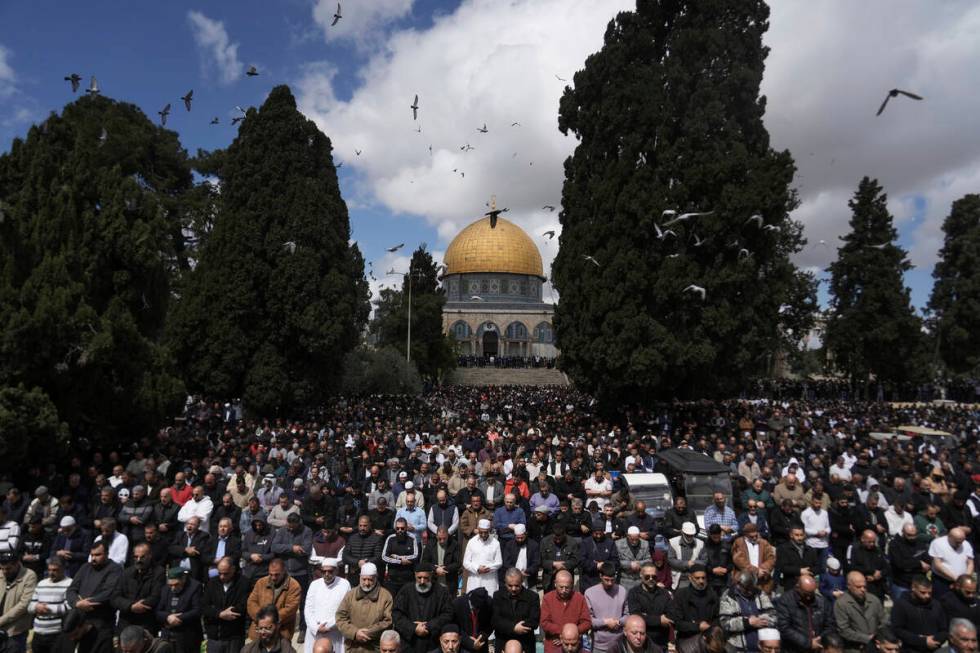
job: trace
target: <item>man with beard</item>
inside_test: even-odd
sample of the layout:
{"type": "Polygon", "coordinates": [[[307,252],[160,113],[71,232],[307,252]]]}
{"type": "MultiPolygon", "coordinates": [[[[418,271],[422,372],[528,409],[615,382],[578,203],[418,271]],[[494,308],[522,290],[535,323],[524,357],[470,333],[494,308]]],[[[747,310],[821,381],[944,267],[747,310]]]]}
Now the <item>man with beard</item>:
{"type": "Polygon", "coordinates": [[[209,580],[205,587],[202,602],[202,612],[205,631],[207,638],[207,653],[234,653],[244,646],[248,595],[249,593],[248,581],[238,573],[238,563],[230,558],[220,558],[217,564],[217,575],[209,580]]]}
{"type": "Polygon", "coordinates": [[[338,562],[337,558],[324,558],[320,564],[321,577],[310,584],[304,609],[307,632],[304,644],[306,653],[314,653],[315,644],[322,639],[328,639],[334,653],[344,653],[344,639],[336,624],[337,610],[341,602],[350,590],[350,583],[345,579],[337,576],[338,562]]]}
{"type": "Polygon", "coordinates": [[[742,536],[735,540],[732,547],[732,562],[736,570],[741,571],[749,570],[756,574],[759,586],[764,591],[769,592],[772,588],[772,576],[776,561],[776,551],[772,545],[760,536],[757,526],[753,523],[747,522],[742,530],[742,536]]]}
{"type": "Polygon", "coordinates": [[[149,630],[143,629],[137,626],[129,626],[121,631],[119,637],[119,649],[121,653],[173,653],[173,648],[170,643],[154,636],[149,630]]]}
{"type": "Polygon", "coordinates": [[[272,605],[278,610],[279,617],[278,621],[281,635],[291,640],[296,624],[296,616],[301,606],[302,588],[296,580],[289,577],[284,562],[278,558],[274,558],[269,563],[267,576],[260,579],[255,583],[247,602],[247,610],[252,622],[247,638],[255,640],[257,634],[255,628],[259,611],[263,606],[272,605]]]}
{"type": "Polygon", "coordinates": [[[949,653],[977,653],[978,648],[977,631],[977,627],[974,622],[960,618],[954,618],[950,621],[949,632],[949,653]]]}
{"type": "Polygon", "coordinates": [[[258,579],[267,575],[269,563],[275,555],[272,550],[273,535],[270,531],[264,516],[258,516],[251,521],[251,530],[245,535],[242,547],[242,559],[244,563],[241,572],[251,587],[258,579]]]}
{"type": "Polygon", "coordinates": [[[790,530],[795,527],[803,528],[803,522],[791,499],[785,499],[780,504],[779,509],[772,512],[769,525],[773,540],[773,544],[778,548],[781,544],[790,540],[790,530]]]}
{"type": "Polygon", "coordinates": [[[592,536],[582,538],[580,544],[580,591],[584,593],[588,588],[599,583],[599,568],[604,563],[613,563],[618,570],[619,562],[619,553],[616,542],[606,536],[604,521],[599,517],[593,521],[592,536]]]}
{"type": "Polygon", "coordinates": [[[977,582],[971,575],[960,575],[953,586],[951,591],[941,598],[940,602],[948,619],[960,618],[965,619],[975,624],[980,623],[980,605],[976,600],[977,582]]]}
{"type": "Polygon", "coordinates": [[[893,601],[897,601],[903,594],[909,591],[912,578],[917,575],[926,573],[931,569],[927,552],[927,544],[918,540],[916,526],[907,523],[903,528],[901,534],[894,537],[889,541],[890,577],[890,594],[893,601]]]}
{"type": "Polygon", "coordinates": [[[162,566],[155,563],[150,546],[144,542],[134,546],[131,566],[124,570],[116,595],[112,599],[112,606],[119,611],[117,630],[121,632],[127,626],[136,625],[152,632],[157,631],[156,609],[165,584],[165,574],[162,566]]]}
{"type": "Polygon", "coordinates": [[[151,520],[154,508],[152,504],[147,500],[145,487],[141,485],[134,486],[129,500],[121,507],[118,518],[120,530],[131,542],[135,540],[136,536],[142,534],[145,524],[151,520]]]}
{"type": "Polygon", "coordinates": [[[832,507],[828,512],[831,532],[831,545],[832,555],[839,560],[845,560],[848,548],[853,544],[855,531],[854,526],[857,518],[846,495],[842,494],[836,498],[832,507]]]}
{"type": "Polygon", "coordinates": [[[494,594],[492,603],[493,621],[496,642],[507,642],[511,640],[518,640],[525,651],[533,651],[535,647],[535,629],[539,627],[540,609],[538,597],[535,592],[524,587],[524,578],[519,570],[511,569],[505,575],[505,586],[494,594]]]}
{"type": "Polygon", "coordinates": [[[215,532],[221,520],[226,518],[231,520],[233,526],[231,531],[237,536],[237,530],[242,511],[235,503],[230,493],[225,493],[220,497],[220,502],[215,508],[210,517],[210,532],[215,532]]]}
{"type": "Polygon", "coordinates": [[[392,615],[393,601],[389,592],[380,586],[378,579],[378,569],[373,563],[367,562],[359,568],[359,584],[345,595],[337,609],[336,616],[337,627],[345,639],[345,653],[371,653],[378,650],[378,644],[381,633],[392,626],[392,615]]]}
{"type": "Polygon", "coordinates": [[[476,535],[478,522],[483,519],[492,520],[493,516],[492,512],[485,507],[483,498],[481,494],[475,494],[470,496],[469,502],[465,510],[463,510],[460,519],[460,527],[458,532],[460,533],[461,554],[470,538],[476,535]]]}
{"type": "Polygon", "coordinates": [[[689,646],[717,620],[719,612],[719,598],[716,592],[709,587],[706,566],[697,562],[688,571],[689,584],[675,592],[673,601],[668,608],[667,616],[674,626],[678,649],[689,646]]]}
{"type": "Polygon", "coordinates": [[[648,542],[641,539],[641,532],[638,526],[634,525],[628,527],[625,538],[618,540],[616,544],[619,566],[621,573],[620,582],[627,591],[640,584],[640,572],[643,565],[652,561],[648,542]]]}
{"type": "Polygon", "coordinates": [[[925,576],[918,575],[912,578],[910,591],[902,596],[892,607],[890,624],[902,643],[904,650],[920,653],[930,653],[943,645],[947,638],[947,618],[940,603],[933,598],[933,586],[925,576]]]}
{"type": "Polygon", "coordinates": [[[396,598],[400,589],[405,585],[412,582],[414,565],[418,562],[420,555],[418,540],[408,533],[408,524],[404,518],[398,518],[395,523],[395,533],[386,538],[382,554],[382,559],[387,565],[388,577],[384,587],[396,598]]]}
{"type": "Polygon", "coordinates": [[[801,576],[795,588],[785,592],[777,599],[776,604],[778,628],[780,632],[783,650],[787,653],[807,653],[821,649],[821,637],[836,630],[831,606],[824,596],[817,591],[819,585],[813,576],[801,576]]]}
{"type": "Polygon", "coordinates": [[[310,489],[310,494],[304,499],[301,509],[301,515],[305,524],[314,532],[320,531],[330,521],[336,522],[337,502],[332,496],[323,491],[323,485],[315,482],[310,489]]]}
{"type": "Polygon", "coordinates": [[[481,587],[467,594],[460,595],[453,603],[454,622],[461,631],[461,649],[472,653],[486,653],[488,649],[488,642],[493,629],[492,622],[492,600],[485,589],[481,587]]]}
{"type": "Polygon", "coordinates": [[[720,596],[727,585],[732,564],[730,543],[724,539],[724,533],[722,527],[716,523],[708,526],[708,537],[704,544],[699,560],[707,569],[709,586],[720,596]]]}
{"type": "Polygon", "coordinates": [[[489,520],[483,519],[478,523],[477,536],[471,539],[466,547],[463,559],[463,567],[468,573],[466,584],[466,591],[470,592],[479,587],[485,588],[489,594],[496,592],[499,585],[496,571],[502,566],[502,556],[501,549],[498,539],[489,537],[491,525],[489,520]]]}
{"type": "Polygon", "coordinates": [[[737,581],[721,596],[719,608],[719,622],[728,637],[728,650],[740,653],[758,653],[760,649],[760,630],[776,626],[776,614],[775,609],[768,595],[760,589],[757,573],[751,569],[743,569],[736,574],[737,581]]]}
{"type": "Polygon", "coordinates": [[[543,636],[545,653],[561,653],[560,633],[565,624],[573,624],[577,627],[579,635],[584,635],[591,630],[591,620],[586,600],[583,594],[574,591],[574,581],[571,572],[560,570],[555,575],[555,590],[545,593],[541,604],[540,625],[543,636]]]}
{"type": "MultiPolygon", "coordinates": [[[[303,524],[299,512],[288,515],[286,527],[278,530],[273,537],[272,550],[277,556],[285,561],[288,574],[299,583],[302,590],[302,601],[311,580],[308,560],[312,551],[312,533],[308,527],[303,524]]],[[[301,611],[300,616],[300,635],[298,643],[303,643],[305,636],[305,624],[301,611]]]]}
{"type": "Polygon", "coordinates": [[[381,559],[383,540],[372,531],[370,518],[365,514],[358,518],[356,531],[348,536],[343,552],[342,560],[347,570],[348,581],[352,583],[359,583],[361,566],[370,562],[376,566],[382,564],[381,559]]]}
{"type": "Polygon", "coordinates": [[[434,582],[447,589],[454,596],[458,587],[458,581],[460,566],[460,547],[455,543],[450,541],[447,529],[441,527],[437,530],[435,538],[430,540],[422,551],[421,562],[431,566],[434,571],[434,582]]]}
{"type": "Polygon", "coordinates": [[[678,496],[674,500],[674,504],[673,508],[667,511],[663,520],[663,526],[665,533],[665,537],[670,540],[681,536],[683,524],[690,523],[694,525],[696,532],[697,526],[696,516],[687,509],[686,497],[678,496]]]}
{"type": "Polygon", "coordinates": [[[447,490],[441,489],[436,492],[436,500],[429,510],[427,522],[428,531],[434,536],[440,527],[445,527],[452,538],[459,528],[459,512],[455,504],[449,501],[449,496],[447,490]]]}
{"type": "Polygon", "coordinates": [[[453,618],[452,601],[447,590],[433,581],[433,570],[430,565],[422,564],[415,570],[415,582],[404,586],[395,597],[392,609],[392,617],[394,628],[398,631],[403,643],[403,653],[426,653],[436,645],[437,635],[453,618]]]}
{"type": "MultiPolygon", "coordinates": [[[[551,536],[542,540],[541,547],[542,587],[546,592],[552,588],[554,574],[561,570],[566,570],[574,573],[579,563],[579,544],[567,537],[563,526],[555,525],[551,536]]],[[[534,577],[528,577],[530,587],[534,577]]]]}
{"type": "Polygon", "coordinates": [[[833,609],[836,625],[845,643],[845,653],[861,653],[866,650],[869,644],[885,621],[885,614],[882,602],[873,594],[868,593],[866,576],[858,571],[851,571],[847,576],[847,591],[835,601],[833,609]]]}
{"type": "Polygon", "coordinates": [[[203,636],[201,621],[201,585],[195,579],[191,578],[187,570],[175,567],[168,570],[167,585],[162,591],[156,610],[157,619],[162,629],[162,638],[170,642],[174,649],[174,653],[199,653],[203,636]]]}
{"type": "Polygon", "coordinates": [[[123,568],[108,559],[107,549],[104,543],[100,542],[92,545],[88,562],[79,569],[66,593],[66,601],[69,607],[76,609],[82,614],[87,629],[78,641],[78,653],[110,653],[112,649],[112,638],[116,612],[111,603],[111,598],[116,595],[123,568]]]}
{"type": "Polygon", "coordinates": [[[789,540],[779,545],[776,551],[776,569],[780,576],[780,581],[784,592],[790,591],[797,583],[801,576],[814,576],[817,572],[819,565],[819,553],[805,543],[806,536],[803,527],[800,525],[792,527],[789,533],[789,540]]]}
{"type": "Polygon", "coordinates": [[[866,530],[861,533],[859,546],[852,546],[849,551],[848,564],[848,570],[860,572],[867,577],[867,591],[879,599],[883,601],[887,584],[887,576],[889,569],[889,563],[878,546],[878,541],[875,532],[870,530],[866,530]]]}
{"type": "Polygon", "coordinates": [[[513,540],[506,542],[502,547],[502,565],[498,577],[501,584],[505,580],[503,571],[512,568],[516,568],[524,574],[525,586],[534,589],[537,585],[537,576],[542,560],[539,544],[528,537],[527,530],[522,523],[515,527],[513,540]]]}
{"type": "Polygon", "coordinates": [[[396,516],[396,512],[390,508],[390,504],[385,497],[379,497],[376,504],[375,508],[369,511],[368,515],[370,519],[371,529],[373,533],[383,540],[394,533],[394,523],[396,516]]]}
{"type": "Polygon", "coordinates": [[[682,526],[680,535],[669,540],[668,555],[668,563],[672,570],[672,581],[674,590],[687,586],[689,579],[688,573],[693,566],[703,559],[702,551],[705,543],[697,537],[697,524],[690,522],[685,522],[682,526]]]}
{"type": "Polygon", "coordinates": [[[28,613],[33,616],[33,638],[31,644],[32,653],[52,653],[64,647],[59,647],[63,619],[66,613],[65,594],[72,581],[64,576],[64,563],[58,558],[51,558],[47,564],[47,576],[38,582],[27,609],[28,613]]]}
{"type": "Polygon", "coordinates": [[[330,558],[339,558],[346,543],[345,538],[339,535],[336,524],[332,518],[322,524],[322,527],[314,534],[312,542],[313,552],[311,556],[311,560],[320,560],[330,558]]]}
{"type": "Polygon", "coordinates": [[[256,636],[251,638],[251,642],[242,649],[240,653],[296,653],[288,637],[281,634],[282,630],[278,613],[273,606],[265,606],[256,613],[256,621],[253,626],[256,636]]]}
{"type": "Polygon", "coordinates": [[[3,581],[0,585],[0,628],[7,634],[6,650],[15,653],[23,653],[26,649],[28,632],[32,624],[32,615],[27,611],[37,586],[38,580],[35,572],[23,566],[16,553],[6,552],[0,555],[0,567],[2,571],[3,581]]]}
{"type": "Polygon", "coordinates": [[[644,564],[641,570],[641,583],[629,590],[627,597],[627,604],[629,613],[641,616],[646,624],[647,637],[666,651],[669,640],[670,629],[673,623],[667,615],[668,607],[672,599],[670,591],[658,585],[657,580],[657,567],[651,562],[644,564]]]}

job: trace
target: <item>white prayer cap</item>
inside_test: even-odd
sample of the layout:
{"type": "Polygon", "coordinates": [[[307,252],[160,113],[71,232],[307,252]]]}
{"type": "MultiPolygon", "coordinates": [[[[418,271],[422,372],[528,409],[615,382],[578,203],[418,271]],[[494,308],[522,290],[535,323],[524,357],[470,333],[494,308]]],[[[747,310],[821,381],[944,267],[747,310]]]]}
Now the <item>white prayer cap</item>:
{"type": "Polygon", "coordinates": [[[376,565],[370,562],[366,562],[360,569],[360,577],[375,577],[378,575],[378,571],[376,565]]]}
{"type": "Polygon", "coordinates": [[[65,516],[61,518],[60,523],[59,522],[60,527],[68,527],[76,525],[76,520],[71,516],[65,516]]]}
{"type": "Polygon", "coordinates": [[[407,481],[404,486],[405,490],[410,490],[414,488],[414,483],[410,481],[407,481]]]}
{"type": "Polygon", "coordinates": [[[697,527],[691,522],[684,522],[681,530],[683,534],[691,536],[696,535],[697,531],[697,527]]]}
{"type": "Polygon", "coordinates": [[[514,525],[514,534],[517,535],[522,535],[526,533],[526,528],[524,524],[519,523],[514,525]]]}
{"type": "Polygon", "coordinates": [[[758,630],[758,641],[780,641],[780,633],[778,629],[772,628],[763,628],[758,630]]]}
{"type": "Polygon", "coordinates": [[[627,535],[640,535],[640,530],[637,526],[633,525],[635,526],[630,526],[627,530],[627,535]]]}
{"type": "Polygon", "coordinates": [[[478,522],[478,529],[490,529],[491,527],[490,521],[486,519],[480,519],[478,522]]]}
{"type": "MultiPolygon", "coordinates": [[[[337,558],[320,558],[320,569],[330,567],[337,569],[339,562],[337,558]]],[[[362,571],[363,574],[363,568],[362,571]]]]}

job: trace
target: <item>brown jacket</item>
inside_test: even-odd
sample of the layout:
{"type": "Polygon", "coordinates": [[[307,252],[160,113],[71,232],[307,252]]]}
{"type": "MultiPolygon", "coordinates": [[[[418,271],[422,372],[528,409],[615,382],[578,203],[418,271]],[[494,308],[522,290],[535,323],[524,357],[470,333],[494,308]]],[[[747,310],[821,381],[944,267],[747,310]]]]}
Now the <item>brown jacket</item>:
{"type": "Polygon", "coordinates": [[[33,615],[28,612],[28,606],[34,593],[38,581],[35,572],[22,566],[8,590],[6,580],[0,576],[0,605],[3,605],[3,610],[0,614],[0,629],[6,630],[7,634],[11,636],[19,635],[31,629],[33,615]]]}
{"type": "Polygon", "coordinates": [[[480,512],[475,512],[468,506],[461,513],[459,519],[459,530],[467,540],[475,534],[479,520],[484,519],[492,520],[492,513],[485,507],[481,507],[480,512]]]}
{"type": "Polygon", "coordinates": [[[257,633],[255,623],[255,618],[260,608],[273,603],[278,610],[280,623],[280,632],[283,637],[291,640],[296,624],[296,619],[300,605],[302,590],[298,582],[290,576],[277,596],[276,589],[272,584],[269,575],[257,581],[247,601],[247,611],[252,621],[248,634],[248,639],[257,640],[257,633]]]}
{"type": "MultiPolygon", "coordinates": [[[[757,539],[759,547],[759,561],[758,568],[761,575],[771,576],[776,560],[776,554],[775,549],[768,541],[761,537],[757,539]]],[[[747,546],[744,537],[738,537],[733,542],[731,552],[732,560],[736,570],[741,571],[751,567],[747,546]]]]}
{"type": "Polygon", "coordinates": [[[393,601],[390,593],[378,584],[370,593],[366,594],[358,586],[351,589],[340,602],[336,612],[336,626],[345,639],[345,651],[349,653],[377,653],[380,649],[380,636],[384,630],[391,628],[393,623],[392,616],[393,601]],[[358,630],[363,628],[367,630],[370,638],[367,642],[356,642],[355,637],[358,630]]]}

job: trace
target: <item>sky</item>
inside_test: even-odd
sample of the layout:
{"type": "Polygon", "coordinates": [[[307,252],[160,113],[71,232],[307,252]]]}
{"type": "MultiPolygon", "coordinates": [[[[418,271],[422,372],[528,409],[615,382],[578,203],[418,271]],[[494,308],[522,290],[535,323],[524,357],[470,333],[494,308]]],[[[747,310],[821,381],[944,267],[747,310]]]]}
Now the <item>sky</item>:
{"type": "MultiPolygon", "coordinates": [[[[541,234],[558,229],[564,161],[577,143],[557,130],[557,101],[589,54],[601,48],[604,29],[617,12],[633,8],[635,0],[353,0],[342,2],[341,19],[332,26],[337,0],[138,3],[102,0],[74,3],[37,0],[33,2],[0,2],[0,153],[38,121],[75,99],[65,74],[96,75],[104,95],[137,104],[153,120],[166,103],[174,105],[168,124],[190,153],[227,147],[237,133],[230,123],[237,106],[259,106],[274,85],[290,84],[301,110],[332,139],[343,194],[350,211],[352,234],[375,271],[405,270],[412,250],[424,242],[439,260],[455,233],[482,215],[491,196],[539,244],[547,275],[559,242],[541,234]],[[178,98],[194,89],[193,111],[186,112],[178,98]],[[409,107],[417,93],[420,107],[417,122],[409,107]],[[259,69],[257,78],[243,75],[250,64],[259,69]],[[385,249],[401,242],[406,247],[392,254],[385,249]]],[[[915,306],[924,307],[932,286],[931,274],[942,242],[941,224],[955,198],[980,191],[980,88],[975,83],[980,51],[980,4],[966,0],[817,0],[773,0],[766,44],[771,48],[762,89],[767,98],[766,124],[775,148],[791,150],[799,170],[794,181],[802,202],[793,217],[803,222],[809,245],[795,258],[798,265],[824,276],[851,216],[847,204],[863,175],[877,177],[886,190],[903,246],[915,268],[906,275],[915,306]],[[923,95],[925,101],[894,99],[880,118],[874,115],[887,90],[897,86],[923,95]]],[[[371,289],[399,281],[378,273],[371,289]]]]}

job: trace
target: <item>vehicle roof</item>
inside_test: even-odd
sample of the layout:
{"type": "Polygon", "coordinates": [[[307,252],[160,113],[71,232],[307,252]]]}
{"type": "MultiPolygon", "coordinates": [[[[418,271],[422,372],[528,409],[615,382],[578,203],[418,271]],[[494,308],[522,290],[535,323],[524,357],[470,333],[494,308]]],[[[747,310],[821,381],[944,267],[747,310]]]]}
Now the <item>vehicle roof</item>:
{"type": "Polygon", "coordinates": [[[729,468],[709,456],[687,449],[678,449],[674,448],[661,451],[656,454],[671,467],[681,472],[697,474],[726,474],[730,472],[729,468]]]}
{"type": "Polygon", "coordinates": [[[638,486],[661,485],[665,485],[669,487],[669,481],[665,474],[658,473],[623,473],[620,478],[624,478],[630,487],[638,486]]]}

